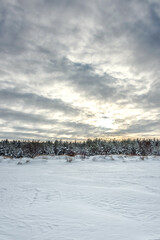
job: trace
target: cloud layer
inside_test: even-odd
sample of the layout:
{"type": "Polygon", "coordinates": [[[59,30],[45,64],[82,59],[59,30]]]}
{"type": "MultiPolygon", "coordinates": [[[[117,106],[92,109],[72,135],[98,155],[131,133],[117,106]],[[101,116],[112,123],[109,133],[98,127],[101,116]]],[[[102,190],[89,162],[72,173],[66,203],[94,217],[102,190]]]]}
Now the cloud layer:
{"type": "Polygon", "coordinates": [[[129,1],[121,0],[80,1],[76,0],[30,0],[26,1],[12,0],[1,0],[0,5],[0,113],[1,138],[38,139],[85,139],[89,137],[159,137],[160,133],[160,117],[159,113],[160,91],[159,67],[160,57],[160,4],[158,0],[133,0],[129,1]]]}

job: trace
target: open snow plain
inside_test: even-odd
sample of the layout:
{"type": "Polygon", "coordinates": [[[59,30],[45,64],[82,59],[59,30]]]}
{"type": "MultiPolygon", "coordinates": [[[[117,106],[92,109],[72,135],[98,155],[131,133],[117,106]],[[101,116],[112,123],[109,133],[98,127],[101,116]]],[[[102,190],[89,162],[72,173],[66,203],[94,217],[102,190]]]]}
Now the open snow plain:
{"type": "Polygon", "coordinates": [[[0,240],[160,240],[160,157],[148,157],[143,160],[138,157],[115,156],[111,157],[97,156],[91,157],[82,161],[78,156],[70,163],[66,161],[66,157],[42,156],[31,160],[26,164],[26,159],[22,159],[23,164],[17,165],[18,159],[5,159],[0,156],[0,240]]]}

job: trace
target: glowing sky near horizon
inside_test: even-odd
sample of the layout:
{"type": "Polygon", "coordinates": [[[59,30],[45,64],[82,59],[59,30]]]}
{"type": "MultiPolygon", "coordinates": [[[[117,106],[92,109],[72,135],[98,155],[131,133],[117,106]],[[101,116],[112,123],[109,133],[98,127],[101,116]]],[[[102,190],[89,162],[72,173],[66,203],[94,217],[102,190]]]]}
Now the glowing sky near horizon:
{"type": "Polygon", "coordinates": [[[35,139],[46,140],[63,139],[76,140],[98,137],[102,138],[151,137],[160,137],[160,4],[160,0],[98,0],[81,0],[0,0],[0,129],[0,139],[35,139]]]}

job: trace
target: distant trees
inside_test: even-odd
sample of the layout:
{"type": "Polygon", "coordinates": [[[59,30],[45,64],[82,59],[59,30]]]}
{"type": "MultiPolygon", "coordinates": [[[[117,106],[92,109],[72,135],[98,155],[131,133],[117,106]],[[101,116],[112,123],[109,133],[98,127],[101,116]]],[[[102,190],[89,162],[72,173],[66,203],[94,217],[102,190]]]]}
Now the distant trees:
{"type": "Polygon", "coordinates": [[[101,139],[89,139],[82,142],[71,142],[67,141],[55,140],[54,142],[50,141],[43,142],[39,141],[17,141],[13,140],[13,141],[4,140],[0,141],[0,156],[7,156],[16,158],[29,157],[33,158],[38,155],[49,155],[53,154],[56,155],[60,155],[67,154],[65,155],[75,154],[79,154],[84,156],[97,155],[125,154],[126,155],[139,155],[143,156],[148,155],[160,155],[160,140],[156,139],[138,139],[130,140],[132,139],[123,140],[119,141],[115,139],[106,141],[101,139]]]}

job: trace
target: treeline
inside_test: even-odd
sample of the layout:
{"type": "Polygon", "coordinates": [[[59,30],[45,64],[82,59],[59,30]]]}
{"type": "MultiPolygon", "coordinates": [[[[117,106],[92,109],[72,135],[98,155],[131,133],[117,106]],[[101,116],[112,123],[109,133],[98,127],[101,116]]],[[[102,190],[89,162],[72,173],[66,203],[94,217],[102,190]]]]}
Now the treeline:
{"type": "Polygon", "coordinates": [[[78,154],[86,156],[95,155],[107,155],[114,154],[137,155],[160,155],[160,140],[156,139],[137,139],[133,140],[129,139],[120,141],[115,139],[111,140],[93,139],[95,140],[88,139],[88,140],[81,142],[71,142],[67,141],[55,140],[54,142],[50,141],[43,142],[39,141],[17,141],[13,140],[13,141],[4,140],[0,141],[0,156],[7,156],[16,158],[29,157],[33,158],[39,155],[61,155],[66,154],[71,155],[78,154]]]}

